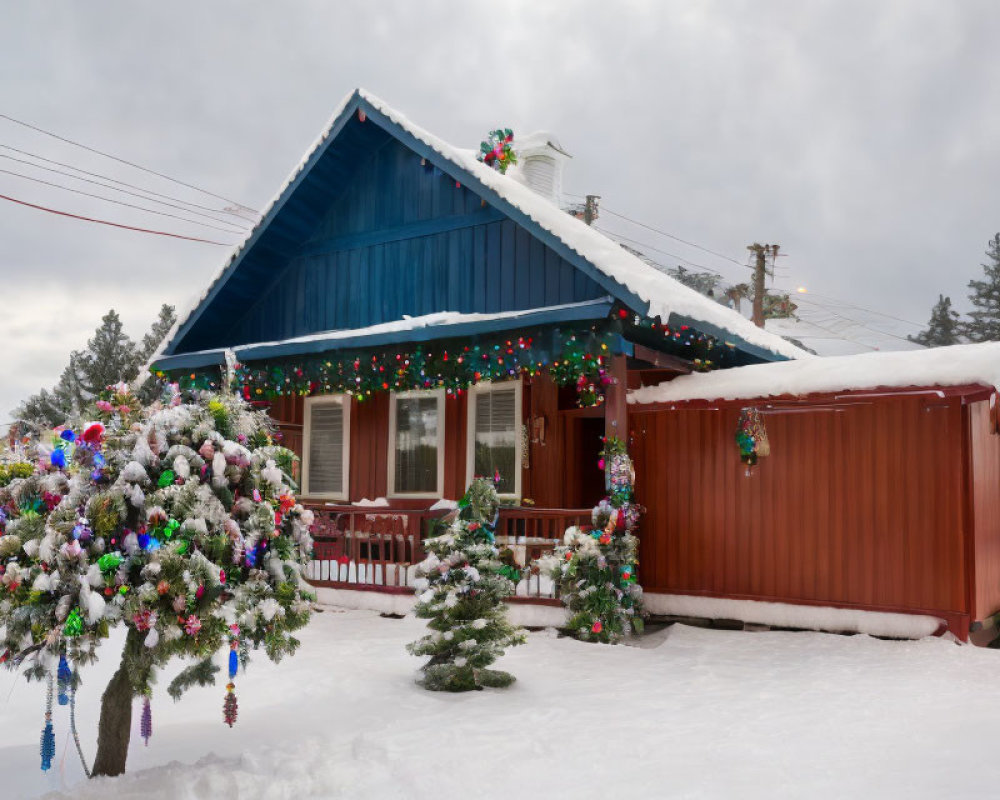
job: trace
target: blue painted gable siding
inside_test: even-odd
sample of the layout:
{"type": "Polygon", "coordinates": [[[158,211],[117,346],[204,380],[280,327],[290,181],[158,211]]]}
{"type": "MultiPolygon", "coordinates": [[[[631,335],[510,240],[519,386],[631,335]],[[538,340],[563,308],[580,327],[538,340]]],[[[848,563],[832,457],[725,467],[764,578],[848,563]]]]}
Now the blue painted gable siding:
{"type": "Polygon", "coordinates": [[[521,310],[598,298],[608,293],[598,284],[471,191],[435,167],[421,164],[421,158],[395,139],[382,137],[363,141],[371,126],[354,124],[358,137],[355,162],[347,180],[332,175],[329,186],[316,186],[317,170],[309,178],[316,198],[328,198],[315,223],[288,254],[270,254],[266,279],[257,282],[248,304],[218,303],[214,323],[192,331],[179,350],[186,351],[290,338],[326,330],[360,327],[439,311],[490,312],[521,310]],[[243,313],[224,322],[217,317],[242,307],[243,313]]]}

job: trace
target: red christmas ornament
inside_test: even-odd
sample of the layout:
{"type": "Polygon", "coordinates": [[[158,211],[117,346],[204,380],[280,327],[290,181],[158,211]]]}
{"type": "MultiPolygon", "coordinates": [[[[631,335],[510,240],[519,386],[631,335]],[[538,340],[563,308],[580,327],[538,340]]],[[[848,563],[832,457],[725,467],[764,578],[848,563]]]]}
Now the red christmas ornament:
{"type": "Polygon", "coordinates": [[[602,631],[603,627],[600,620],[596,620],[593,624],[591,629],[593,633],[598,634],[602,631]]]}

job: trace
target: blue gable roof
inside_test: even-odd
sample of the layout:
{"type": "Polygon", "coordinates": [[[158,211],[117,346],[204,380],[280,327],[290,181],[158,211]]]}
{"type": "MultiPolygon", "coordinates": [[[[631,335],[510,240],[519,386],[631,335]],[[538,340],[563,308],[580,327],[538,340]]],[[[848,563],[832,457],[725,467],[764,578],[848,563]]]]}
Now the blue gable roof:
{"type": "MultiPolygon", "coordinates": [[[[610,276],[456,160],[449,159],[358,91],[350,96],[324,136],[195,309],[181,323],[162,355],[172,355],[288,339],[332,330],[361,329],[389,321],[439,312],[501,313],[583,302],[610,296],[643,314],[650,306],[625,283],[610,276]]],[[[769,360],[784,357],[707,323],[701,329],[714,334],[717,330],[751,356],[769,360]]]]}

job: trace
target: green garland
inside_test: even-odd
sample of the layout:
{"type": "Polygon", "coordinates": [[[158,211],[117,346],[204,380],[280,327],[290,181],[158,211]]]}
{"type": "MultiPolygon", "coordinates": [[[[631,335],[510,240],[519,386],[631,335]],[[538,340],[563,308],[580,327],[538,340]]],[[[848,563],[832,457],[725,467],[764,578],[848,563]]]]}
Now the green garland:
{"type": "MultiPolygon", "coordinates": [[[[575,386],[578,404],[584,408],[602,404],[606,388],[613,381],[607,369],[622,331],[641,328],[646,338],[692,360],[697,369],[710,369],[729,357],[731,350],[719,347],[715,339],[687,327],[673,329],[619,307],[605,320],[592,325],[537,329],[519,333],[505,332],[463,340],[451,340],[358,351],[339,351],[237,365],[234,376],[235,386],[247,400],[266,400],[284,396],[339,393],[348,393],[363,401],[379,391],[400,391],[443,388],[452,395],[480,382],[505,380],[521,374],[534,375],[545,370],[558,386],[575,386]]],[[[179,383],[182,389],[218,390],[223,382],[217,367],[184,373],[179,370],[157,371],[157,377],[179,383]]]]}

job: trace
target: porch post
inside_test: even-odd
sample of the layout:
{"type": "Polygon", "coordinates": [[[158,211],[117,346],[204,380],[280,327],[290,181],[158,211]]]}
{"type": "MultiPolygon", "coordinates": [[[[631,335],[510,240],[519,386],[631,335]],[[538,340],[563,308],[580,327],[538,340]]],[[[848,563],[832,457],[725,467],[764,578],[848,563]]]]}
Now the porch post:
{"type": "Polygon", "coordinates": [[[605,436],[609,439],[614,436],[627,443],[628,436],[626,395],[627,391],[627,355],[619,353],[612,356],[608,372],[613,381],[605,390],[605,436]]]}

